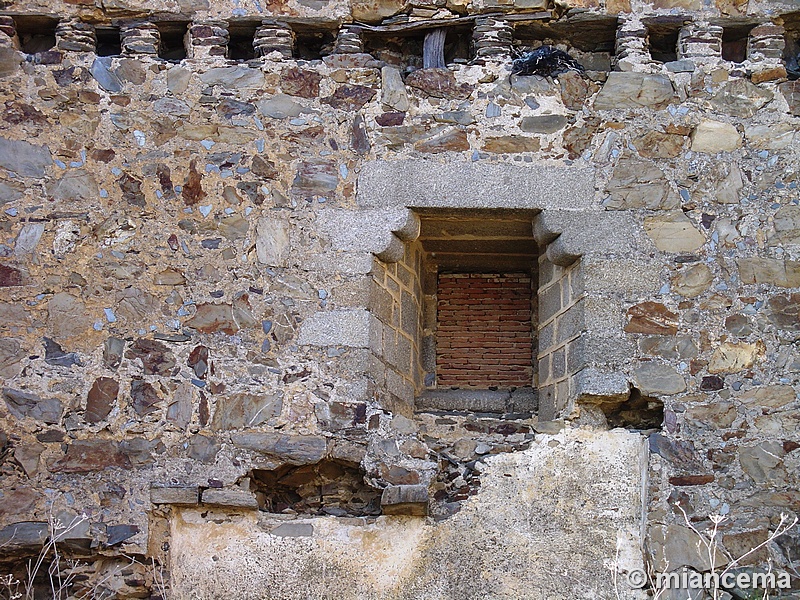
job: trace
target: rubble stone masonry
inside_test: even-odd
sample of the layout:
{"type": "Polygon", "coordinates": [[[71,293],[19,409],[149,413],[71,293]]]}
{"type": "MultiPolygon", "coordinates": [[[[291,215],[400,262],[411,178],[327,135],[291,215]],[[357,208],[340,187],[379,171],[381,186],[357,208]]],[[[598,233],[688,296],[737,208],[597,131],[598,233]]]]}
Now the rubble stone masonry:
{"type": "MultiPolygon", "coordinates": [[[[0,536],[0,574],[54,598],[49,570],[62,574],[63,598],[508,599],[646,598],[626,582],[636,568],[713,570],[697,542],[722,514],[718,539],[728,562],[768,539],[784,515],[800,513],[800,66],[800,8],[795,0],[336,0],[145,1],[0,0],[0,536]],[[512,58],[544,44],[568,52],[585,70],[511,76],[512,58]],[[504,339],[474,325],[479,318],[495,319],[504,339]],[[44,567],[30,576],[25,566],[45,548],[44,567]],[[480,315],[465,310],[478,297],[492,300],[480,315]]],[[[736,569],[787,571],[796,597],[800,588],[800,530],[796,527],[737,564],[736,569]]]]}

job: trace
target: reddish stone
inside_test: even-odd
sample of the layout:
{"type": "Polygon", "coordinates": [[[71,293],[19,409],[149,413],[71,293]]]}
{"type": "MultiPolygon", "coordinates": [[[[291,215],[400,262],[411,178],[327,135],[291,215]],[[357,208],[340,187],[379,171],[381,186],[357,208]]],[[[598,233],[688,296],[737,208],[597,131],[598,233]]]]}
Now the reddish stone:
{"type": "Polygon", "coordinates": [[[377,124],[383,127],[399,126],[403,124],[406,114],[403,112],[386,112],[374,118],[377,124]]]}
{"type": "Polygon", "coordinates": [[[397,466],[388,467],[387,465],[381,465],[380,472],[382,478],[390,484],[399,485],[412,485],[419,484],[420,480],[419,473],[397,466]]]}
{"type": "Polygon", "coordinates": [[[5,523],[12,522],[19,519],[11,518],[17,515],[23,515],[33,508],[37,501],[42,497],[40,493],[29,487],[22,487],[18,489],[4,489],[3,501],[0,504],[0,518],[5,523]]]}
{"type": "Polygon", "coordinates": [[[131,383],[130,393],[133,407],[135,411],[140,417],[156,411],[155,405],[162,400],[153,386],[149,383],[140,379],[134,379],[131,383]]]}
{"type": "Polygon", "coordinates": [[[200,344],[191,351],[188,360],[188,366],[194,370],[195,376],[199,379],[205,379],[208,368],[208,363],[209,355],[208,348],[200,344]]]}
{"type": "Polygon", "coordinates": [[[87,422],[94,423],[101,421],[110,413],[116,403],[119,390],[119,385],[114,379],[105,377],[99,377],[95,381],[87,396],[87,403],[84,417],[87,422]]]}
{"type": "Polygon", "coordinates": [[[316,72],[292,67],[283,72],[281,79],[281,88],[286,94],[305,98],[315,98],[319,96],[319,86],[322,76],[316,72]]]}
{"type": "Polygon", "coordinates": [[[700,390],[705,391],[716,391],[724,388],[724,380],[720,377],[715,375],[703,377],[700,387],[700,390]]]}
{"type": "Polygon", "coordinates": [[[631,319],[624,329],[627,333],[639,333],[661,335],[675,335],[678,330],[678,322],[677,315],[668,310],[663,304],[655,302],[644,302],[633,306],[626,312],[631,319]]]}
{"type": "Polygon", "coordinates": [[[19,270],[5,265],[0,264],[0,287],[6,287],[19,286],[23,285],[22,274],[19,270]]]}
{"type": "Polygon", "coordinates": [[[800,293],[796,293],[789,295],[776,295],[771,297],[768,302],[768,310],[767,315],[769,319],[776,327],[790,331],[800,331],[800,293]]]}
{"type": "Polygon", "coordinates": [[[126,353],[126,358],[133,359],[141,359],[144,369],[145,375],[162,375],[166,376],[171,375],[176,363],[174,356],[167,346],[159,341],[141,338],[136,340],[126,353]]]}
{"type": "Polygon", "coordinates": [[[257,155],[252,158],[251,171],[256,176],[267,179],[275,179],[280,173],[273,162],[260,156],[257,155]]]}
{"type": "Polygon", "coordinates": [[[344,85],[337,88],[333,95],[322,100],[334,108],[352,112],[360,109],[375,96],[376,92],[372,89],[364,86],[356,85],[344,85]]]}
{"type": "Polygon", "coordinates": [[[475,88],[468,84],[458,84],[453,73],[447,69],[441,68],[432,68],[430,69],[420,69],[409,74],[406,80],[406,84],[411,87],[418,89],[429,96],[448,99],[467,99],[475,88]]]}
{"type": "Polygon", "coordinates": [[[127,469],[131,467],[130,459],[121,451],[115,442],[107,440],[78,440],[73,442],[68,446],[65,456],[60,459],[50,468],[50,472],[61,473],[80,473],[103,470],[112,467],[117,467],[127,469]]]}
{"type": "Polygon", "coordinates": [[[558,80],[560,87],[561,96],[565,106],[572,110],[579,110],[583,108],[583,105],[590,94],[590,89],[589,82],[579,72],[569,71],[559,75],[558,80]]]}
{"type": "Polygon", "coordinates": [[[370,144],[363,117],[360,113],[355,116],[352,124],[351,135],[351,149],[359,155],[363,155],[370,151],[370,144]]]}
{"type": "Polygon", "coordinates": [[[758,84],[762,83],[786,78],[787,74],[785,67],[782,65],[760,70],[753,72],[751,76],[751,80],[754,84],[758,84]]]}
{"type": "Polygon", "coordinates": [[[115,156],[114,150],[110,149],[94,149],[88,152],[89,158],[96,161],[106,163],[110,162],[115,156]]]}
{"type": "Polygon", "coordinates": [[[575,159],[581,156],[586,149],[590,146],[593,138],[598,129],[599,125],[594,123],[587,123],[584,126],[571,128],[566,130],[563,136],[563,146],[568,150],[570,159],[575,159]]]}
{"type": "Polygon", "coordinates": [[[715,480],[715,476],[712,474],[707,475],[698,475],[678,476],[670,477],[668,482],[672,485],[679,486],[688,486],[703,485],[711,483],[715,480]]]}
{"type": "Polygon", "coordinates": [[[778,88],[785,98],[788,104],[789,112],[795,116],[800,116],[800,80],[796,81],[791,81],[779,84],[778,88]]]}
{"type": "Polygon", "coordinates": [[[209,407],[206,395],[200,390],[200,401],[198,409],[198,414],[201,427],[205,427],[208,423],[210,415],[209,407]]]}
{"type": "Polygon", "coordinates": [[[146,201],[141,188],[142,182],[127,173],[123,173],[117,182],[121,190],[124,200],[133,206],[137,206],[143,208],[146,206],[146,201]]]}
{"type": "Polygon", "coordinates": [[[789,453],[799,448],[800,448],[800,443],[792,440],[788,440],[783,442],[783,449],[785,453],[789,453]]]}
{"type": "Polygon", "coordinates": [[[196,170],[196,160],[191,160],[189,167],[189,173],[182,190],[182,195],[184,202],[187,206],[193,206],[202,200],[206,195],[202,187],[202,175],[196,170]]]}

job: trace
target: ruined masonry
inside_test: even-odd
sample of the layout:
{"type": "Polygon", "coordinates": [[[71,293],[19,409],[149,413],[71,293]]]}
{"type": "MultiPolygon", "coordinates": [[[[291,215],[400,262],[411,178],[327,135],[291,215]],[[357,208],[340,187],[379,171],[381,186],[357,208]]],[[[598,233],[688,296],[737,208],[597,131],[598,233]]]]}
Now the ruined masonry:
{"type": "MultiPolygon", "coordinates": [[[[800,514],[800,64],[800,7],[795,0],[355,0],[174,1],[0,0],[0,578],[0,597],[156,599],[515,600],[646,599],[655,592],[629,584],[636,571],[711,573],[745,554],[735,573],[786,572],[792,586],[769,597],[800,598],[800,527],[768,542],[782,518],[800,514]],[[567,53],[585,70],[511,76],[511,60],[545,44],[567,53]],[[720,515],[716,564],[698,545],[720,515]]],[[[736,587],[725,598],[753,598],[736,587]]]]}

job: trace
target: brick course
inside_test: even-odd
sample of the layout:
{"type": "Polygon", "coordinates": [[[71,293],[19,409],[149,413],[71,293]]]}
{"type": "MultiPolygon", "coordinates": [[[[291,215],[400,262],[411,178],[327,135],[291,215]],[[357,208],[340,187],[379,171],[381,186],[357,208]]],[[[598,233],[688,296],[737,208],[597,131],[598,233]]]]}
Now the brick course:
{"type": "Polygon", "coordinates": [[[439,274],[437,304],[437,386],[442,387],[473,387],[477,388],[526,386],[532,385],[532,302],[531,279],[527,274],[439,274]]]}

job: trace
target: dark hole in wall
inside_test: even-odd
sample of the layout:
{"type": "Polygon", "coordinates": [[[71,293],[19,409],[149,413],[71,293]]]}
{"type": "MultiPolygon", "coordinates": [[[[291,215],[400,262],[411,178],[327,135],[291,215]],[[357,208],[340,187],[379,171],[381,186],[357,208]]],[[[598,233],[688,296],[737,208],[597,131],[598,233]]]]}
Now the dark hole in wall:
{"type": "Polygon", "coordinates": [[[100,56],[116,56],[121,54],[121,43],[120,28],[111,26],[97,26],[95,30],[97,41],[96,55],[100,56]]]}
{"type": "MultiPolygon", "coordinates": [[[[426,34],[432,29],[419,31],[384,33],[363,31],[365,43],[365,52],[371,54],[376,58],[410,71],[423,67],[424,42],[426,34]]],[[[445,28],[444,56],[445,64],[460,63],[467,63],[471,57],[471,40],[472,30],[470,26],[454,26],[445,28]]]]}
{"type": "Polygon", "coordinates": [[[663,423],[664,413],[663,402],[656,398],[643,396],[638,388],[632,387],[628,400],[610,410],[604,411],[610,428],[618,427],[636,430],[660,429],[663,423]]]}
{"type": "Polygon", "coordinates": [[[48,51],[55,47],[56,43],[55,29],[58,23],[58,19],[45,16],[15,16],[14,19],[17,33],[20,43],[21,49],[24,53],[31,54],[48,51]]]}
{"type": "Polygon", "coordinates": [[[295,33],[294,57],[303,60],[317,60],[333,52],[336,37],[334,32],[330,30],[316,30],[294,29],[295,33]]]}
{"type": "Polygon", "coordinates": [[[381,511],[380,505],[381,491],[364,483],[364,473],[357,464],[331,460],[324,460],[311,465],[297,466],[285,465],[274,470],[254,469],[251,473],[251,488],[256,494],[261,510],[276,513],[347,516],[358,516],[379,515],[381,511]]]}
{"type": "Polygon", "coordinates": [[[261,22],[229,22],[229,31],[228,58],[232,60],[250,60],[255,58],[255,53],[253,43],[256,31],[261,22]]]}
{"type": "Polygon", "coordinates": [[[614,51],[617,21],[615,17],[601,17],[597,15],[592,19],[573,19],[563,23],[559,21],[551,25],[540,21],[517,24],[514,29],[514,43],[517,53],[521,55],[544,45],[550,45],[566,52],[587,70],[590,77],[592,72],[603,73],[611,70],[611,62],[614,51]]]}
{"type": "Polygon", "coordinates": [[[452,27],[447,29],[444,50],[446,64],[457,63],[465,63],[469,61],[471,57],[471,49],[470,47],[472,30],[468,27],[452,27]]]}
{"type": "Polygon", "coordinates": [[[660,62],[670,62],[678,59],[677,48],[679,33],[684,23],[682,19],[681,21],[656,21],[647,24],[651,58],[655,61],[660,62]]]}
{"type": "Polygon", "coordinates": [[[363,35],[364,39],[365,51],[380,60],[408,71],[423,68],[423,55],[424,33],[419,31],[402,34],[391,33],[391,34],[371,32],[364,31],[363,35]]]}
{"type": "Polygon", "coordinates": [[[162,22],[157,24],[160,36],[159,57],[165,60],[177,62],[187,58],[186,42],[186,38],[189,22],[162,22]]]}
{"type": "Polygon", "coordinates": [[[526,46],[537,47],[545,43],[553,45],[563,44],[573,49],[588,53],[613,53],[616,39],[617,18],[612,16],[584,13],[578,13],[554,22],[535,21],[514,23],[514,38],[521,45],[526,46]]]}
{"type": "Polygon", "coordinates": [[[736,26],[724,27],[723,31],[722,46],[722,58],[725,60],[738,63],[744,62],[747,58],[748,35],[756,24],[747,24],[736,26]]]}

